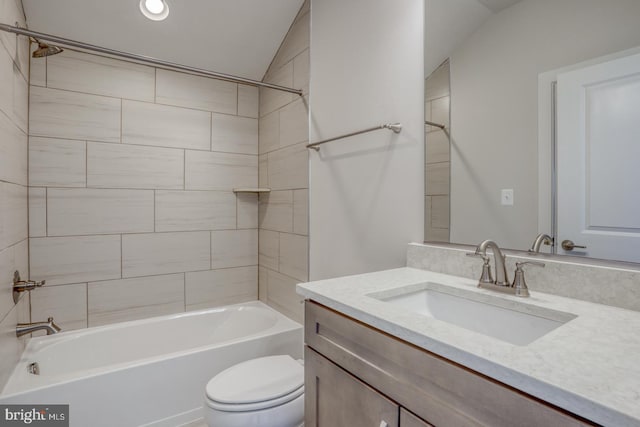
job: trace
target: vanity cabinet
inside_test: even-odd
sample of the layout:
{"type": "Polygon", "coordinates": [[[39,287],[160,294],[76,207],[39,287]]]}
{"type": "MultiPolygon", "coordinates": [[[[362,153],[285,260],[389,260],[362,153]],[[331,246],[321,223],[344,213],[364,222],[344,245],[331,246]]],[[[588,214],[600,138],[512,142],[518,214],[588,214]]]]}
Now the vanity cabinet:
{"type": "Polygon", "coordinates": [[[571,427],[596,425],[515,389],[385,333],[312,301],[305,302],[305,427],[382,427],[386,426],[413,427],[483,426],[490,427],[532,427],[536,426],[571,427]]]}

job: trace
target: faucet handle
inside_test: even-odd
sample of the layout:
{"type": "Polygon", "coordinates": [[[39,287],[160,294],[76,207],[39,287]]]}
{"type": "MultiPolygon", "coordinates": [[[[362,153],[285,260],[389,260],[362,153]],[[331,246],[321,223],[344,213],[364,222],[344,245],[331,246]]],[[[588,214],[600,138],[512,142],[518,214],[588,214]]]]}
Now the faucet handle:
{"type": "Polygon", "coordinates": [[[515,295],[519,297],[527,297],[530,295],[526,284],[523,267],[525,265],[530,265],[540,267],[545,267],[545,263],[534,261],[527,261],[525,262],[516,262],[516,270],[514,276],[514,280],[512,286],[515,291],[515,295]]]}
{"type": "Polygon", "coordinates": [[[483,264],[481,276],[479,279],[479,283],[489,284],[493,284],[495,283],[492,276],[490,262],[490,258],[487,256],[480,253],[466,253],[467,256],[474,257],[479,257],[483,259],[483,264]]]}

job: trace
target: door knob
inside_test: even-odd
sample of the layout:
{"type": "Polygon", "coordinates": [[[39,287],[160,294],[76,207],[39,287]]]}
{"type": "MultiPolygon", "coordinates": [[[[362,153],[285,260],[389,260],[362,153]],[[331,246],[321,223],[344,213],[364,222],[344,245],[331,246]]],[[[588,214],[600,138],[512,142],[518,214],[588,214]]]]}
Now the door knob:
{"type": "Polygon", "coordinates": [[[564,250],[569,251],[571,251],[576,248],[586,249],[588,247],[574,244],[574,242],[570,240],[563,240],[561,244],[561,246],[564,250]]]}

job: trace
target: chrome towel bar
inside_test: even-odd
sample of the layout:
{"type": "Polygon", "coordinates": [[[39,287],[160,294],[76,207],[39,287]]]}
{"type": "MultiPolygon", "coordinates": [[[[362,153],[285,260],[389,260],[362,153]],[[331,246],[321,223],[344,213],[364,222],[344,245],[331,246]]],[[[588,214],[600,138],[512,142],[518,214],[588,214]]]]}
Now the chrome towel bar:
{"type": "Polygon", "coordinates": [[[425,120],[425,124],[440,128],[441,129],[445,129],[445,125],[444,125],[437,123],[425,120]]]}
{"type": "Polygon", "coordinates": [[[349,137],[366,133],[382,129],[388,129],[392,131],[397,134],[401,132],[403,126],[399,123],[395,123],[391,124],[388,123],[358,131],[319,141],[314,143],[309,144],[305,147],[319,151],[319,145],[325,144],[325,143],[349,137]]]}

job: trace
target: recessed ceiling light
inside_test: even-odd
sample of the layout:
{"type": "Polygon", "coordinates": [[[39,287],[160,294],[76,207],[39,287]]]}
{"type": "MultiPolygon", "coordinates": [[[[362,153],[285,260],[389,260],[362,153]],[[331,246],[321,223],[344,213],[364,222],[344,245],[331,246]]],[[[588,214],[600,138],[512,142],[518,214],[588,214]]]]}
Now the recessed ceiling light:
{"type": "Polygon", "coordinates": [[[142,13],[148,18],[152,20],[158,21],[163,20],[167,17],[169,13],[169,9],[168,5],[165,0],[140,0],[139,6],[142,13]]]}

